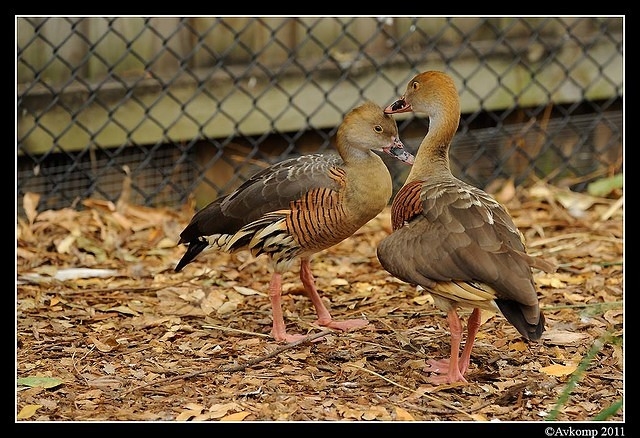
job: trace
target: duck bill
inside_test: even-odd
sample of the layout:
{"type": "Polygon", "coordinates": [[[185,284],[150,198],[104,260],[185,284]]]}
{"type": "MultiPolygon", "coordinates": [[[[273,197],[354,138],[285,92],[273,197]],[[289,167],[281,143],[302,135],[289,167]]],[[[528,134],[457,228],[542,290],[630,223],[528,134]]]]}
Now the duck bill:
{"type": "Polygon", "coordinates": [[[391,104],[384,109],[384,114],[393,114],[407,112],[412,111],[412,107],[406,101],[404,97],[402,97],[391,104]]]}
{"type": "Polygon", "coordinates": [[[403,144],[398,138],[394,138],[393,142],[390,146],[383,148],[383,152],[411,166],[414,162],[414,156],[409,152],[405,149],[403,144]]]}

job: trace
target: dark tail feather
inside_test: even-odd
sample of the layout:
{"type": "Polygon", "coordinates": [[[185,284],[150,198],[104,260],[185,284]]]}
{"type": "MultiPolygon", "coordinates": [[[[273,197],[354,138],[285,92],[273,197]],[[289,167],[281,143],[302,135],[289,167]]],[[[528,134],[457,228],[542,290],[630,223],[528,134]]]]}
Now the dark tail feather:
{"type": "Polygon", "coordinates": [[[504,316],[518,331],[522,336],[528,340],[536,341],[540,339],[544,329],[545,319],[542,311],[539,311],[539,316],[537,324],[532,324],[528,322],[524,314],[527,307],[513,301],[501,300],[496,300],[496,303],[504,316]]]}
{"type": "Polygon", "coordinates": [[[200,238],[189,242],[187,250],[181,259],[176,266],[174,270],[177,272],[181,271],[187,264],[194,260],[196,256],[202,252],[208,245],[208,242],[204,239],[200,238]]]}

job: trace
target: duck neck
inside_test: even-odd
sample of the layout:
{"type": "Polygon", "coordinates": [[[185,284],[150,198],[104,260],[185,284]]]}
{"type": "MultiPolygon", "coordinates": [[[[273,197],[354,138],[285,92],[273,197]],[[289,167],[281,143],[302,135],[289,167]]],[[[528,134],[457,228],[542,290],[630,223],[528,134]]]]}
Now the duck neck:
{"type": "Polygon", "coordinates": [[[338,152],[345,163],[349,166],[367,165],[378,156],[373,151],[366,149],[362,149],[345,142],[340,142],[337,146],[338,152]]]}
{"type": "Polygon", "coordinates": [[[446,117],[431,117],[427,134],[421,143],[415,157],[415,161],[404,185],[416,180],[422,180],[443,177],[447,177],[451,175],[449,153],[451,143],[458,127],[459,119],[459,113],[450,112],[446,117]]]}

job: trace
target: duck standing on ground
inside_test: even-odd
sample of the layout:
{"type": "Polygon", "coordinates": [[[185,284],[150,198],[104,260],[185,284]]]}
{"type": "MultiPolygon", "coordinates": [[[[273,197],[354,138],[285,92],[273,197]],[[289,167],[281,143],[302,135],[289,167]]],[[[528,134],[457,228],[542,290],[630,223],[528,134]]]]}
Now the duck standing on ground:
{"type": "Polygon", "coordinates": [[[408,283],[419,286],[431,294],[437,307],[446,312],[451,336],[450,359],[429,361],[427,370],[438,374],[430,380],[434,383],[466,382],[464,375],[468,368],[475,338],[481,324],[481,309],[501,313],[526,340],[540,340],[545,320],[540,308],[531,268],[554,272],[553,263],[527,255],[523,237],[505,208],[487,193],[454,177],[450,171],[449,148],[459,125],[460,105],[458,92],[451,77],[440,71],[428,71],[417,75],[409,82],[404,95],[384,110],[390,114],[410,111],[427,114],[429,121],[428,131],[419,148],[407,179],[392,202],[392,233],[379,243],[377,254],[382,266],[394,276],[408,283]],[[464,349],[459,357],[462,327],[457,311],[460,306],[474,309],[467,323],[467,337],[464,349]]]}
{"type": "Polygon", "coordinates": [[[411,165],[414,156],[407,152],[399,138],[397,126],[392,116],[384,114],[383,108],[372,102],[366,102],[348,113],[338,128],[335,145],[338,153],[312,154],[284,160],[257,173],[230,194],[218,198],[196,213],[180,236],[179,244],[187,244],[187,251],[174,269],[179,271],[204,251],[216,250],[230,252],[248,250],[256,257],[262,254],[268,255],[272,263],[272,275],[269,287],[273,321],[271,333],[276,341],[294,342],[305,336],[287,333],[281,303],[282,274],[289,269],[295,259],[300,259],[300,278],[306,293],[315,307],[318,325],[340,330],[347,330],[365,326],[368,322],[363,319],[334,321],[320,298],[310,266],[311,256],[346,239],[381,212],[389,203],[392,193],[392,178],[382,158],[372,151],[384,152],[411,165]]]}

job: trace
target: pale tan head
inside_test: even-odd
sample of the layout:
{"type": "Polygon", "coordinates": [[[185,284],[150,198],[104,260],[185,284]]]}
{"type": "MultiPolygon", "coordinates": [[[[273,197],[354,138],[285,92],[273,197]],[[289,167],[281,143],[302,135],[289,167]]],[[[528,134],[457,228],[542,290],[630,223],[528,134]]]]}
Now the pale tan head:
{"type": "Polygon", "coordinates": [[[402,97],[385,108],[385,114],[391,114],[412,111],[419,113],[423,113],[432,118],[436,117],[442,114],[460,113],[460,105],[458,92],[455,84],[452,78],[446,73],[439,71],[427,71],[417,75],[410,80],[402,97]]]}
{"type": "Polygon", "coordinates": [[[370,101],[368,101],[349,112],[345,117],[337,132],[338,150],[345,161],[349,159],[343,152],[346,147],[368,152],[372,150],[385,153],[399,160],[409,164],[413,164],[413,155],[406,150],[400,139],[396,122],[392,116],[385,114],[382,107],[370,101]]]}
{"type": "Polygon", "coordinates": [[[429,119],[429,129],[419,147],[414,164],[406,180],[405,185],[417,180],[440,177],[447,179],[451,176],[449,154],[449,148],[458,128],[460,119],[460,102],[457,90],[453,79],[444,72],[436,71],[426,71],[415,76],[408,84],[402,97],[385,108],[385,113],[390,114],[412,111],[416,113],[426,114],[429,119]]]}

